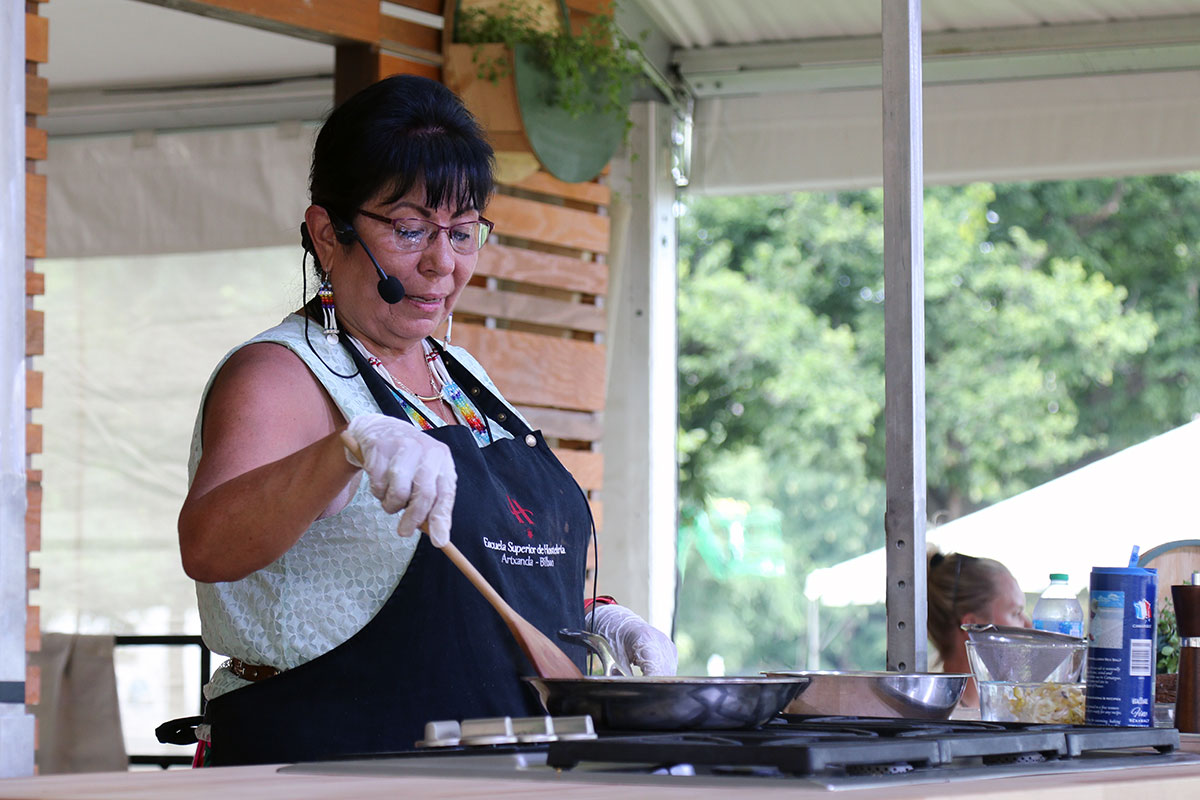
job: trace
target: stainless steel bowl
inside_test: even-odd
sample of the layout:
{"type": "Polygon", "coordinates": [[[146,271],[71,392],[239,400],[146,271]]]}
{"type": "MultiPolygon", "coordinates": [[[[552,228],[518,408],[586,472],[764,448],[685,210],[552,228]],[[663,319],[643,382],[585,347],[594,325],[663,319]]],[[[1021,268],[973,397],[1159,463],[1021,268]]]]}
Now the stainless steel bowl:
{"type": "Polygon", "coordinates": [[[808,678],[808,684],[782,711],[787,714],[808,715],[845,715],[937,720],[947,719],[959,702],[969,675],[960,673],[908,673],[873,671],[781,671],[765,673],[769,677],[808,678]]]}
{"type": "Polygon", "coordinates": [[[591,715],[596,727],[609,730],[714,730],[748,728],[764,724],[779,713],[809,683],[805,677],[759,677],[595,676],[576,679],[524,678],[535,688],[546,711],[553,716],[591,715]]]}

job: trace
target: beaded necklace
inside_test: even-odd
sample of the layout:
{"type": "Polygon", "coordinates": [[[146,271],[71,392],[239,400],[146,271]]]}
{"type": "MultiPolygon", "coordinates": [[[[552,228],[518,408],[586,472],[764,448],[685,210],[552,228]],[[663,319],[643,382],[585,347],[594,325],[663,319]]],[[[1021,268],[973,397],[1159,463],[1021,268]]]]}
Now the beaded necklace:
{"type": "Polygon", "coordinates": [[[458,385],[450,376],[441,358],[440,353],[426,344],[427,350],[426,358],[432,374],[441,385],[442,396],[448,400],[471,431],[480,445],[490,444],[492,440],[491,432],[485,420],[458,385]]]}
{"type": "Polygon", "coordinates": [[[423,403],[440,400],[449,404],[472,433],[477,443],[481,446],[492,443],[492,437],[486,422],[447,371],[438,352],[431,347],[428,342],[423,341],[426,365],[429,372],[431,385],[438,393],[429,397],[418,394],[394,377],[386,368],[381,360],[369,353],[355,337],[347,335],[349,339],[373,368],[385,381],[399,400],[410,420],[424,431],[439,427],[412,402],[412,397],[423,403]]]}

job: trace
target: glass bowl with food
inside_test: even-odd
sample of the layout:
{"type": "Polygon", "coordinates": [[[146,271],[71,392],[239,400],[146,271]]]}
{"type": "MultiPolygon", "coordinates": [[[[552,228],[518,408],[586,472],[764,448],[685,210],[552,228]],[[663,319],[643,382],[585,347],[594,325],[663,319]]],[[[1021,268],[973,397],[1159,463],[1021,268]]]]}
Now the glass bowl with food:
{"type": "Polygon", "coordinates": [[[979,690],[981,720],[988,721],[1067,724],[1083,724],[1085,717],[1085,685],[1082,680],[1087,650],[1086,640],[1058,633],[991,625],[963,625],[968,634],[967,649],[969,661],[979,690]]]}

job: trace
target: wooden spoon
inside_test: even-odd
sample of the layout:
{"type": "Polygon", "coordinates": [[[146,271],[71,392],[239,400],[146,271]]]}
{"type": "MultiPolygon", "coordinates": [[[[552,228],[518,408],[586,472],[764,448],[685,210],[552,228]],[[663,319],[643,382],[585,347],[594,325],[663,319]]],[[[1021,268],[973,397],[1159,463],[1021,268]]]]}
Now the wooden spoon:
{"type": "Polygon", "coordinates": [[[468,579],[484,596],[499,614],[540,677],[545,678],[583,678],[582,673],[571,659],[551,640],[514,610],[456,547],[451,541],[441,549],[468,579]]]}
{"type": "MultiPolygon", "coordinates": [[[[583,678],[582,673],[571,659],[551,640],[514,610],[451,541],[439,548],[481,593],[499,614],[540,678],[583,678]]],[[[347,450],[361,462],[361,452],[357,442],[349,434],[343,433],[341,439],[347,450]]]]}

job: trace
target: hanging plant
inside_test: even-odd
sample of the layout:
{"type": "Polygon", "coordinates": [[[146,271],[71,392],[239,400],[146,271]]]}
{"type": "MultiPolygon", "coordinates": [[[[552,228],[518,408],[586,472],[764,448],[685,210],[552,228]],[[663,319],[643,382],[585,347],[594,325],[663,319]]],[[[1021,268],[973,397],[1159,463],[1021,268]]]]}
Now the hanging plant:
{"type": "Polygon", "coordinates": [[[570,183],[592,179],[607,163],[633,127],[628,112],[633,85],[641,74],[638,44],[618,30],[610,14],[595,14],[574,33],[568,27],[565,7],[559,1],[557,14],[547,10],[556,0],[506,0],[486,7],[460,7],[454,20],[453,37],[458,44],[470,46],[475,77],[494,83],[512,81],[524,133],[537,160],[555,176],[570,183]]]}
{"type": "Polygon", "coordinates": [[[641,74],[639,45],[617,28],[610,12],[592,15],[575,35],[563,20],[561,24],[547,23],[544,7],[506,0],[493,8],[469,8],[461,10],[456,18],[455,40],[461,43],[476,45],[475,58],[479,76],[494,83],[508,76],[511,68],[507,58],[488,58],[480,44],[502,43],[512,50],[523,50],[528,60],[552,78],[544,84],[542,101],[560,108],[575,117],[598,112],[608,113],[620,119],[627,130],[631,123],[628,118],[629,87],[641,74]]]}

